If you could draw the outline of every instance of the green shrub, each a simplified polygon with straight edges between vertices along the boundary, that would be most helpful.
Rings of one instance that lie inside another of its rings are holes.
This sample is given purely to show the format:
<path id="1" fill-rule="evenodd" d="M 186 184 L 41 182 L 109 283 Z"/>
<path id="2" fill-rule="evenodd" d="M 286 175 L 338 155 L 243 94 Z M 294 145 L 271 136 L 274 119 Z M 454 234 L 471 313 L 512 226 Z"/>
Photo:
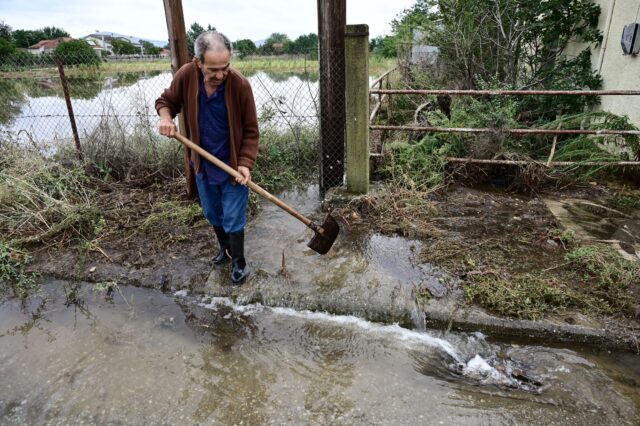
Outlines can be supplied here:
<path id="1" fill-rule="evenodd" d="M 25 269 L 30 259 L 27 254 L 10 246 L 8 243 L 0 241 L 0 298 L 7 297 L 18 297 L 23 299 L 31 295 L 38 287 L 36 280 L 36 274 L 27 272 Z"/>

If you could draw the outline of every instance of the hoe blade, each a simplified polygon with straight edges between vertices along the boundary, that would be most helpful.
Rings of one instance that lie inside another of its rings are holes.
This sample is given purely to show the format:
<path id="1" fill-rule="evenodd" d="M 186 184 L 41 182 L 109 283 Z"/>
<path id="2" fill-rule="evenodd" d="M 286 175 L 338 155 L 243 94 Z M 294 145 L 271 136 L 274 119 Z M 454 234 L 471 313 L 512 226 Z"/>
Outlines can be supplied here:
<path id="1" fill-rule="evenodd" d="M 339 233 L 339 226 L 335 219 L 329 214 L 328 214 L 321 225 L 313 224 L 310 226 L 314 231 L 315 234 L 308 244 L 308 247 L 320 254 L 326 254 L 330 249 L 334 243 Z"/>

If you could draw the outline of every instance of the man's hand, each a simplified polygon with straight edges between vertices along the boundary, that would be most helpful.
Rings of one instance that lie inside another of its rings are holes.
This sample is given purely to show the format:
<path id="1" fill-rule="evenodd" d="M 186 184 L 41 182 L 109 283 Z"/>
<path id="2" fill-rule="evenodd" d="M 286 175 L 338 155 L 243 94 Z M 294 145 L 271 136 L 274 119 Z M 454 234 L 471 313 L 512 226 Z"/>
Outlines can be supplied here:
<path id="1" fill-rule="evenodd" d="M 174 122 L 168 109 L 163 107 L 159 112 L 160 117 L 159 132 L 162 135 L 170 137 L 174 137 L 176 133 L 176 127 Z"/>
<path id="2" fill-rule="evenodd" d="M 241 179 L 238 177 L 236 178 L 236 182 L 246 186 L 251 179 L 251 172 L 248 168 L 243 166 L 239 166 L 238 168 L 238 172 L 245 178 Z"/>
<path id="3" fill-rule="evenodd" d="M 174 122 L 170 119 L 161 119 L 159 126 L 159 133 L 162 135 L 170 137 L 174 137 L 176 133 L 176 127 Z"/>

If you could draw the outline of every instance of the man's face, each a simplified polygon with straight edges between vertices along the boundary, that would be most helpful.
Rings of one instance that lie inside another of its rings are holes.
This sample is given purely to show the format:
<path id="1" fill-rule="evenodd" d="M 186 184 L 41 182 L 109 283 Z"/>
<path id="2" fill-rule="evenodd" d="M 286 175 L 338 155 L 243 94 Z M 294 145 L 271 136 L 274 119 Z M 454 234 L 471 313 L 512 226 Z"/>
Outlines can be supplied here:
<path id="1" fill-rule="evenodd" d="M 229 72 L 230 58 L 230 53 L 226 50 L 219 50 L 215 51 L 209 51 L 204 54 L 204 62 L 197 61 L 203 74 L 205 81 L 206 82 L 214 86 L 218 85 L 225 80 Z"/>

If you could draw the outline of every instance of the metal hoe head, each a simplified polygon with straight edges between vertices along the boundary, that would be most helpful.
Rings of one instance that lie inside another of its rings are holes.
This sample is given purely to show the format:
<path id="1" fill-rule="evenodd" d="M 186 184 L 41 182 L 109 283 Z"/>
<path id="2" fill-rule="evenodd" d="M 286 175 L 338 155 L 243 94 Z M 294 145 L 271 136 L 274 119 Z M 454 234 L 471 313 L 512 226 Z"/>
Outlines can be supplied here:
<path id="1" fill-rule="evenodd" d="M 337 237 L 339 232 L 339 226 L 335 219 L 329 214 L 328 214 L 321 225 L 313 223 L 309 226 L 314 230 L 315 235 L 308 244 L 308 247 L 320 254 L 326 254 L 331 248 Z"/>

